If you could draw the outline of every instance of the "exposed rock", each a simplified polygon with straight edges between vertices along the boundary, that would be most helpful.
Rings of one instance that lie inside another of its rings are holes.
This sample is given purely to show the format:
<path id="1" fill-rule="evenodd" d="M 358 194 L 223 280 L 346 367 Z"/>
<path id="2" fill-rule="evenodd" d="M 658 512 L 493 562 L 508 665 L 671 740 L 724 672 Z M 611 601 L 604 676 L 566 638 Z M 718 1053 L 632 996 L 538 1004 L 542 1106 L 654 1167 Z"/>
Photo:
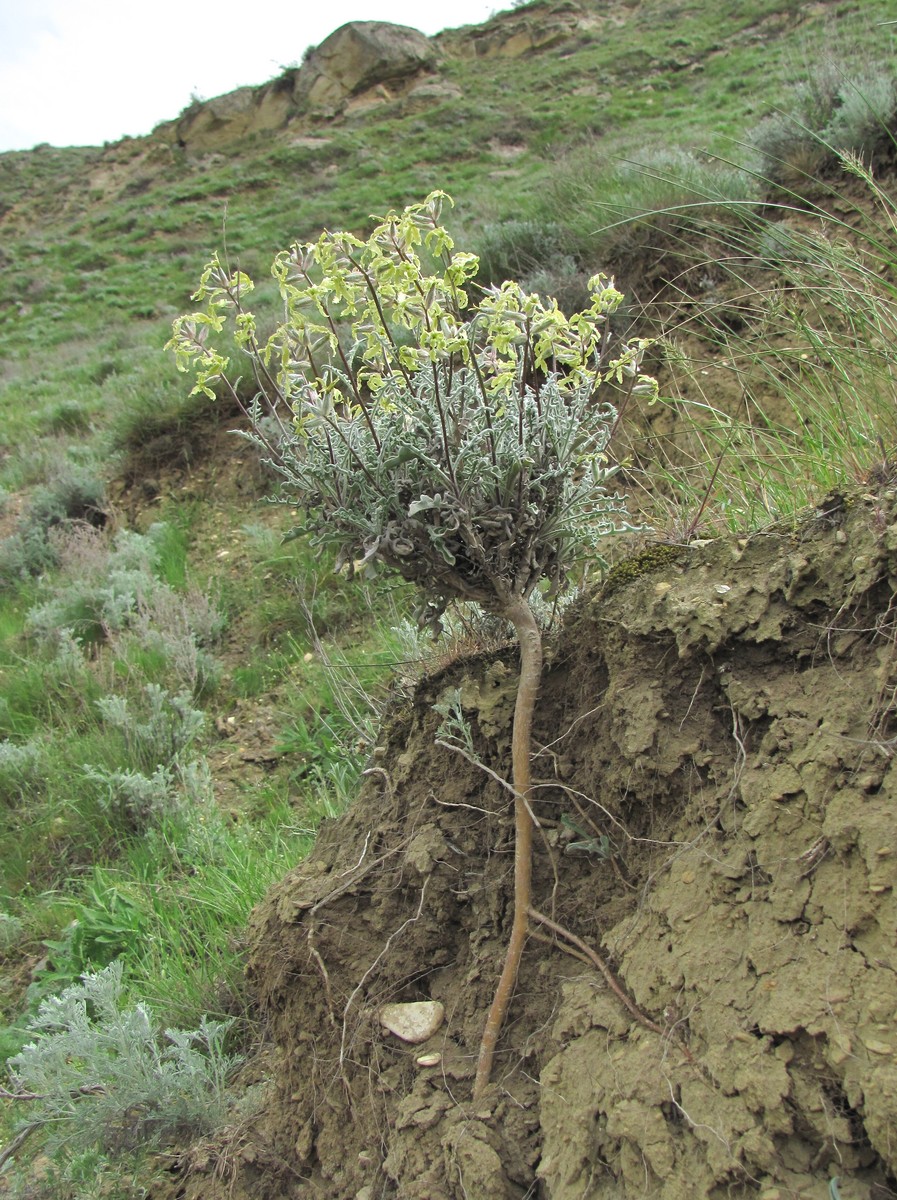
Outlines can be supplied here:
<path id="1" fill-rule="evenodd" d="M 296 76 L 294 96 L 301 109 L 334 113 L 342 110 L 350 98 L 384 85 L 387 90 L 380 98 L 392 98 L 394 87 L 435 68 L 436 51 L 429 39 L 413 28 L 378 21 L 350 22 L 339 28 L 315 49 Z"/>
<path id="2" fill-rule="evenodd" d="M 420 1001 L 416 1002 L 386 1004 L 381 1011 L 380 1020 L 383 1027 L 406 1043 L 419 1044 L 429 1039 L 442 1025 L 445 1013 L 443 1003 L 436 1001 Z"/>
<path id="3" fill-rule="evenodd" d="M 285 125 L 293 109 L 293 102 L 289 91 L 272 84 L 261 88 L 245 87 L 211 100 L 193 105 L 173 124 L 163 127 L 166 131 L 173 130 L 177 141 L 193 150 L 205 152 L 220 149 L 251 134 L 278 129 Z"/>
<path id="4" fill-rule="evenodd" d="M 519 57 L 530 52 L 548 49 L 568 40 L 583 28 L 587 21 L 583 10 L 576 3 L 563 3 L 547 10 L 540 8 L 536 13 L 527 13 L 508 19 L 507 13 L 473 32 L 473 44 L 477 57 Z"/>
<path id="5" fill-rule="evenodd" d="M 545 50 L 602 28 L 605 19 L 571 0 L 561 0 L 557 4 L 524 11 L 499 13 L 484 26 L 445 34 L 431 40 L 414 28 L 381 21 L 353 21 L 340 27 L 313 50 L 301 67 L 290 69 L 279 78 L 260 87 L 243 87 L 212 100 L 193 103 L 178 119 L 156 127 L 155 139 L 202 153 L 218 151 L 254 134 L 299 128 L 307 134 L 321 118 L 358 117 L 379 106 L 401 101 L 403 112 L 413 112 L 458 99 L 463 91 L 436 73 L 441 56 L 514 57 Z"/>
<path id="6" fill-rule="evenodd" d="M 301 67 L 287 71 L 281 77 L 261 87 L 244 87 L 208 101 L 194 103 L 177 120 L 159 125 L 154 132 L 157 139 L 171 141 L 191 151 L 205 153 L 223 148 L 253 134 L 280 130 L 303 115 L 313 123 L 316 117 L 356 116 L 376 106 L 407 97 L 413 110 L 460 96 L 460 89 L 433 74 L 439 56 L 435 43 L 413 28 L 377 21 L 344 24 L 320 44 Z"/>
<path id="7" fill-rule="evenodd" d="M 413 82 L 404 95 L 404 105 L 405 111 L 414 111 L 460 98 L 463 93 L 459 86 L 437 76 L 425 76 Z"/>

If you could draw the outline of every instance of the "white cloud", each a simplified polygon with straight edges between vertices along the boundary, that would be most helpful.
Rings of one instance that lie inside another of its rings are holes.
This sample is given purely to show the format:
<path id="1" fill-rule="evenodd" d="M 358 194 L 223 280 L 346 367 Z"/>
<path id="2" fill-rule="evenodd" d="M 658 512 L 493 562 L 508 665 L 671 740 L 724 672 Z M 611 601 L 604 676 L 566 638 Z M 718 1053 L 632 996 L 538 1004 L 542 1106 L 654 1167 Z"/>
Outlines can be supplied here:
<path id="1" fill-rule="evenodd" d="M 497 7 L 493 0 L 456 0 L 451 6 L 413 3 L 408 0 L 335 0 L 319 14 L 305 15 L 296 0 L 255 0 L 249 7 L 241 0 L 220 0 L 214 5 L 191 4 L 188 0 L 155 0 L 151 5 L 125 0 L 0 0 L 0 149 L 27 149 L 43 141 L 56 145 L 90 145 L 148 133 L 155 124 L 176 117 L 195 93 L 206 99 L 244 85 L 262 83 L 290 63 L 299 61 L 307 45 L 318 43 L 345 21 L 377 19 L 412 25 L 431 35 L 444 27 L 481 22 Z"/>

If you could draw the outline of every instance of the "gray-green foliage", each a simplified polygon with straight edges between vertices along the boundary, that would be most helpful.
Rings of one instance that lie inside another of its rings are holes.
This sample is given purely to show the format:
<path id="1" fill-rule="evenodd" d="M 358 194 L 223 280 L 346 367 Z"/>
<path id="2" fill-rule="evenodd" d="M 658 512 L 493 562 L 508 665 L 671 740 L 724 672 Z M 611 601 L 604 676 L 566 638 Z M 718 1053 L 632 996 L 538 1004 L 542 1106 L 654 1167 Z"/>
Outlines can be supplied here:
<path id="1" fill-rule="evenodd" d="M 470 757 L 476 761 L 478 756 L 474 745 L 471 727 L 463 712 L 462 693 L 460 688 L 454 688 L 446 691 L 433 705 L 433 709 L 442 719 L 437 731 L 437 737 L 447 744 L 460 748 Z"/>
<path id="2" fill-rule="evenodd" d="M 197 697 L 208 691 L 219 679 L 220 669 L 210 649 L 219 636 L 224 621 L 213 600 L 194 586 L 178 590 L 160 578 L 164 546 L 171 529 L 163 523 L 155 523 L 145 535 L 123 529 L 111 538 L 87 526 L 72 527 L 51 540 L 60 566 L 52 581 L 44 584 L 42 600 L 28 611 L 27 629 L 40 642 L 58 644 L 68 636 L 84 644 L 107 642 L 125 656 L 136 649 L 160 654 L 178 687 Z"/>
<path id="3" fill-rule="evenodd" d="M 10 948 L 14 946 L 21 936 L 23 927 L 20 919 L 0 909 L 0 956 L 4 955 Z"/>
<path id="4" fill-rule="evenodd" d="M 56 565 L 58 557 L 51 535 L 54 530 L 103 523 L 105 485 L 93 469 L 79 464 L 67 464 L 53 479 L 36 489 L 29 505 L 18 522 L 14 533 L 0 542 L 0 588 L 30 575 L 38 575 Z"/>
<path id="5" fill-rule="evenodd" d="M 8 1063 L 15 1091 L 33 1097 L 30 1118 L 47 1126 L 52 1144 L 81 1148 L 94 1146 L 106 1151 L 122 1151 L 185 1131 L 206 1132 L 220 1123 L 226 1110 L 225 1083 L 236 1062 L 224 1049 L 229 1023 L 203 1019 L 195 1030 L 160 1029 L 145 1004 L 127 1005 L 123 991 L 121 963 L 115 962 L 96 974 L 85 975 L 81 982 L 42 1002 L 28 1029 L 34 1039 Z"/>
<path id="6" fill-rule="evenodd" d="M 3 739 L 0 743 L 0 802 L 17 803 L 23 798 L 33 794 L 41 787 L 45 772 L 46 756 L 43 747 L 34 740 L 18 743 Z"/>
<path id="7" fill-rule="evenodd" d="M 81 641 L 97 641 L 128 626 L 134 617 L 142 597 L 156 587 L 153 571 L 155 557 L 151 538 L 121 530 L 110 546 L 98 531 L 81 525 L 56 540 L 56 556 L 63 570 L 51 587 L 48 598 L 31 609 L 28 615 L 29 630 L 39 639 L 44 640 L 54 636 L 59 629 L 69 629 Z"/>
<path id="8" fill-rule="evenodd" d="M 776 113 L 765 119 L 752 134 L 751 141 L 760 154 L 759 174 L 767 181 L 799 193 L 809 176 L 840 169 L 843 154 L 854 154 L 865 158 L 890 142 L 897 134 L 897 76 L 891 63 L 885 62 L 868 64 L 859 69 L 846 62 L 823 59 L 807 70 L 802 83 L 798 86 L 790 109 Z"/>
<path id="9" fill-rule="evenodd" d="M 567 230 L 557 222 L 528 219 L 511 219 L 502 222 L 484 225 L 478 239 L 479 269 L 477 279 L 483 285 L 500 285 L 507 279 L 527 280 L 537 272 L 551 265 L 565 254 L 568 239 Z"/>
<path id="10" fill-rule="evenodd" d="M 192 705 L 191 698 L 183 693 L 173 695 L 157 684 L 149 683 L 144 686 L 142 694 L 136 702 L 118 693 L 99 698 L 97 705 L 104 722 L 118 730 L 124 740 L 128 761 L 140 772 L 155 772 L 159 766 L 167 766 L 181 759 L 184 752 L 201 734 L 205 723 L 204 713 Z"/>
<path id="11" fill-rule="evenodd" d="M 645 343 L 612 344 L 604 324 L 623 298 L 603 276 L 590 280 L 588 309 L 566 318 L 557 305 L 508 282 L 471 303 L 466 289 L 479 268 L 476 256 L 457 252 L 439 219 L 443 195 L 435 192 L 426 202 L 385 217 L 365 243 L 347 233 L 325 234 L 315 244 L 295 245 L 274 262 L 286 316 L 265 344 L 260 342 L 255 318 L 243 302 L 253 283 L 242 273 L 229 274 L 217 259 L 209 265 L 196 298 L 208 301 L 205 311 L 178 318 L 170 344 L 182 369 L 196 369 L 198 390 L 213 394 L 213 385 L 228 385 L 229 360 L 216 347 L 214 335 L 232 318 L 237 349 L 246 353 L 260 389 L 251 411 L 258 440 L 264 442 L 284 477 L 286 496 L 306 509 L 312 538 L 337 546 L 342 560 L 359 565 L 381 561 L 422 587 L 429 617 L 437 620 L 450 598 L 470 599 L 501 610 L 512 596 L 527 599 L 542 579 L 561 589 L 573 562 L 610 531 L 628 528 L 623 500 L 606 489 L 613 472 L 605 454 L 615 415 L 609 396 L 654 389 L 653 380 L 638 374 Z"/>
<path id="12" fill-rule="evenodd" d="M 125 824 L 141 830 L 160 825 L 167 819 L 201 811 L 209 802 L 211 786 L 207 767 L 202 761 L 185 763 L 162 763 L 150 773 L 131 769 L 109 769 L 93 766 L 85 768 L 85 779 L 96 785 L 101 801 L 113 815 L 123 820 Z"/>
<path id="13" fill-rule="evenodd" d="M 618 269 L 637 278 L 651 280 L 665 255 L 679 255 L 686 263 L 703 252 L 697 249 L 709 225 L 720 220 L 731 206 L 737 211 L 751 206 L 757 198 L 758 187 L 749 174 L 720 161 L 689 151 L 670 147 L 634 149 L 624 162 L 609 160 L 599 144 L 588 144 L 573 150 L 562 160 L 545 202 L 567 216 L 567 242 L 579 259 L 613 263 Z"/>
<path id="14" fill-rule="evenodd" d="M 609 476 L 602 459 L 615 413 L 609 408 L 597 408 L 588 385 L 565 395 L 551 377 L 537 391 L 510 392 L 499 414 L 484 404 L 472 378 L 458 378 L 442 394 L 452 441 L 451 458 L 442 452 L 438 410 L 428 380 L 402 394 L 400 408 L 373 410 L 370 427 L 353 421 L 340 438 L 331 440 L 330 454 L 308 453 L 300 437 L 285 440 L 283 473 L 291 493 L 317 498 L 359 566 L 377 557 L 440 598 L 460 597 L 490 602 L 489 575 L 509 580 L 513 590 L 528 595 L 543 576 L 558 584 L 582 547 L 596 548 L 603 535 L 626 526 L 623 497 L 607 494 L 602 483 Z M 567 465 L 589 437 L 596 457 L 575 481 Z M 491 437 L 492 454 L 482 454 Z"/>

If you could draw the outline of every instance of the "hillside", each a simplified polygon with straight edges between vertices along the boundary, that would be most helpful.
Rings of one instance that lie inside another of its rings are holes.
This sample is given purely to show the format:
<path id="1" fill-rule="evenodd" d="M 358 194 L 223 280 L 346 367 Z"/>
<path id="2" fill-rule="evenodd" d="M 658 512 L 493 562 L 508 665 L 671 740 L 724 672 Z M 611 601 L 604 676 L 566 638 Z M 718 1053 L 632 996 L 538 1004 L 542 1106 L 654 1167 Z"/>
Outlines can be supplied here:
<path id="1" fill-rule="evenodd" d="M 886 0 L 681 4 L 668 0 L 544 0 L 432 38 L 374 21 L 346 26 L 276 78 L 194 105 L 146 136 L 106 146 L 0 155 L 0 994 L 0 1058 L 14 1064 L 0 1118 L 0 1194 L 37 1200 L 278 1198 L 342 1200 L 587 1200 L 636 1195 L 665 1200 L 882 1200 L 897 1193 L 893 809 L 895 447 L 897 31 Z M 622 390 L 611 450 L 631 512 L 649 528 L 610 542 L 605 565 L 585 564 L 561 621 L 552 615 L 534 732 L 539 821 L 534 904 L 550 919 L 532 930 L 489 1092 L 474 1105 L 470 1081 L 510 917 L 511 818 L 505 788 L 518 660 L 504 627 L 460 609 L 435 645 L 415 629 L 410 585 L 331 571 L 331 555 L 291 532 L 302 514 L 247 439 L 248 381 L 213 401 L 195 395 L 162 348 L 214 249 L 257 279 L 260 321 L 276 319 L 273 254 L 328 227 L 367 233 L 371 215 L 420 200 L 435 187 L 455 198 L 446 219 L 459 245 L 480 254 L 480 285 L 515 278 L 577 310 L 597 269 L 613 273 L 627 297 L 607 336 L 650 335 L 662 400 L 649 408 Z M 60 996 L 98 1041 L 65 1042 L 44 1076 L 14 1066 Z M 380 1024 L 384 1004 L 438 1000 L 445 1017 L 424 1045 L 405 1045 Z M 481 766 L 437 743 L 437 704 L 456 687 Z M 122 969 L 104 1024 L 77 991 L 82 976 Z M 139 1034 L 133 1060 L 103 1039 L 119 1019 Z"/>

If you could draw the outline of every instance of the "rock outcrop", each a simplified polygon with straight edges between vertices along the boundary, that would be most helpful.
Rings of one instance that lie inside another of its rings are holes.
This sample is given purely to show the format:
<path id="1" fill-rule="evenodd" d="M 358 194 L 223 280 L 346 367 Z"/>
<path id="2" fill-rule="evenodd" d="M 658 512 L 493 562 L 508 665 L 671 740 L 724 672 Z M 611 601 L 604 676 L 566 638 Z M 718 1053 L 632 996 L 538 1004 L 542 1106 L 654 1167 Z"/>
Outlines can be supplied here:
<path id="1" fill-rule="evenodd" d="M 598 25 L 596 18 L 589 19 L 580 5 L 571 0 L 548 8 L 540 7 L 537 13 L 527 11 L 511 14 L 505 14 L 471 31 L 474 52 L 477 57 L 497 57 L 516 58 L 533 51 L 552 48 L 568 40 L 584 28 Z"/>
<path id="2" fill-rule="evenodd" d="M 422 75 L 432 73 L 436 63 L 436 52 L 430 40 L 415 29 L 379 21 L 362 21 L 342 25 L 313 51 L 296 76 L 294 95 L 300 109 L 332 114 L 342 111 L 351 99 L 379 88 L 385 89 L 386 95 L 402 90 Z"/>
<path id="3" fill-rule="evenodd" d="M 294 106 L 290 92 L 272 83 L 260 88 L 244 87 L 208 101 L 196 103 L 186 110 L 177 121 L 163 127 L 167 131 L 173 131 L 178 142 L 193 149 L 205 151 L 219 150 L 250 135 L 282 128 L 293 113 Z"/>
<path id="4" fill-rule="evenodd" d="M 409 113 L 454 100 L 462 95 L 459 86 L 439 73 L 439 63 L 447 58 L 472 56 L 478 58 L 517 57 L 545 50 L 601 29 L 602 17 L 573 0 L 561 0 L 554 4 L 497 14 L 483 26 L 447 31 L 431 39 L 411 27 L 380 21 L 354 21 L 341 26 L 308 54 L 301 66 L 290 68 L 278 78 L 258 87 L 244 87 L 211 100 L 195 102 L 176 120 L 157 127 L 155 135 L 197 154 L 220 150 L 255 134 L 288 130 L 295 135 L 306 134 L 322 121 L 353 117 L 382 104 L 400 102 Z"/>
<path id="5" fill-rule="evenodd" d="M 414 110 L 458 96 L 458 89 L 435 74 L 438 55 L 434 42 L 413 28 L 375 20 L 344 24 L 319 45 L 301 66 L 260 87 L 244 87 L 211 100 L 192 104 L 177 120 L 157 128 L 156 136 L 168 137 L 192 152 L 214 152 L 253 134 L 280 130 L 293 123 L 303 129 L 311 122 L 357 113 L 375 105 L 406 97 Z"/>

